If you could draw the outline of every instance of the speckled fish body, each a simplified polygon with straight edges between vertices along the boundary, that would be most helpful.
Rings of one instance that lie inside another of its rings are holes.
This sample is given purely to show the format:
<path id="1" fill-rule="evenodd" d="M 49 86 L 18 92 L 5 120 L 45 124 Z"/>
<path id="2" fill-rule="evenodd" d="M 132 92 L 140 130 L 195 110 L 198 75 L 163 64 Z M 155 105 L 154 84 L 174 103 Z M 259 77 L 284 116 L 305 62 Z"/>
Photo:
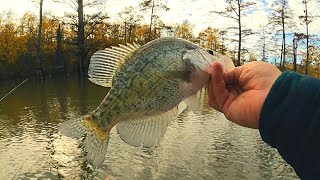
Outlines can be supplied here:
<path id="1" fill-rule="evenodd" d="M 180 39 L 165 38 L 150 43 L 140 48 L 124 61 L 127 61 L 119 70 L 116 74 L 113 80 L 112 86 L 108 94 L 101 104 L 95 112 L 95 116 L 104 116 L 103 120 L 107 123 L 115 124 L 120 121 L 133 120 L 140 117 L 161 114 L 170 110 L 177 106 L 183 99 L 195 93 L 205 85 L 209 79 L 209 75 L 206 73 L 198 74 L 196 67 L 183 57 L 187 50 L 200 48 L 194 44 L 184 40 Z M 194 81 L 199 80 L 201 81 L 194 84 Z"/>
<path id="2" fill-rule="evenodd" d="M 77 138 L 85 137 L 84 142 L 84 147 L 87 152 L 87 161 L 94 167 L 99 167 L 104 161 L 110 134 L 110 130 L 115 126 L 121 139 L 129 144 L 136 146 L 142 145 L 148 147 L 152 146 L 158 142 L 164 134 L 170 122 L 178 116 L 179 112 L 187 106 L 194 112 L 197 108 L 196 92 L 203 88 L 209 80 L 210 76 L 206 70 L 213 61 L 219 61 L 227 70 L 234 67 L 231 59 L 217 53 L 211 55 L 203 49 L 196 45 L 188 41 L 177 38 L 163 38 L 149 42 L 142 46 L 135 44 L 119 45 L 119 47 L 113 47 L 98 51 L 91 57 L 88 74 L 91 81 L 99 85 L 110 88 L 109 92 L 96 110 L 76 119 L 70 120 L 65 122 L 60 125 L 61 132 L 66 135 Z M 185 105 L 182 109 L 181 103 Z"/>

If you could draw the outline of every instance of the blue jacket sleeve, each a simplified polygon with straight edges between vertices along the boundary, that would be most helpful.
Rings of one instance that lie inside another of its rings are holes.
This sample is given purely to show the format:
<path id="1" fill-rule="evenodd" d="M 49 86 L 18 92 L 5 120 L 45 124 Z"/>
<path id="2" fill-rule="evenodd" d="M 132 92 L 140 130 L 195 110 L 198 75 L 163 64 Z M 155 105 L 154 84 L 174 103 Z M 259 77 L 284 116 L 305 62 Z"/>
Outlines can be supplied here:
<path id="1" fill-rule="evenodd" d="M 285 161 L 286 161 L 293 167 L 297 174 L 302 179 L 316 179 L 320 178 L 320 80 L 292 72 L 286 71 L 281 74 L 272 87 L 264 103 L 260 116 L 259 130 L 262 138 L 266 143 L 275 148 L 276 148 Z"/>

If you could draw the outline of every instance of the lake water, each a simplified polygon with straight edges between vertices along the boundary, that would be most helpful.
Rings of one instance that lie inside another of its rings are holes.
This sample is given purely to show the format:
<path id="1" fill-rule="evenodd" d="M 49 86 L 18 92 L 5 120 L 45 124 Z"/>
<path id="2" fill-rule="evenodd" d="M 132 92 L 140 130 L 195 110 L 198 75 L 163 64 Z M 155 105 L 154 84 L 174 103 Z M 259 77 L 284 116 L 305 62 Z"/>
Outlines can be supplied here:
<path id="1" fill-rule="evenodd" d="M 86 80 L 66 79 L 68 80 L 48 80 L 41 82 L 30 80 L 21 86 L 0 103 L 0 179 L 103 179 L 107 178 L 116 179 L 298 179 L 293 170 L 279 155 L 276 150 L 270 147 L 262 141 L 258 131 L 241 127 L 226 120 L 222 114 L 206 106 L 205 96 L 201 96 L 204 107 L 194 114 L 188 110 L 183 112 L 176 121 L 172 122 L 164 137 L 157 146 L 152 148 L 134 147 L 127 144 L 119 138 L 114 128 L 111 133 L 106 160 L 101 168 L 94 170 L 90 169 L 86 164 L 85 158 L 77 141 L 64 136 L 58 133 L 57 128 L 60 123 L 79 116 L 96 108 L 107 93 L 107 89 L 95 85 Z M 0 82 L 0 98 L 13 88 L 19 82 Z"/>

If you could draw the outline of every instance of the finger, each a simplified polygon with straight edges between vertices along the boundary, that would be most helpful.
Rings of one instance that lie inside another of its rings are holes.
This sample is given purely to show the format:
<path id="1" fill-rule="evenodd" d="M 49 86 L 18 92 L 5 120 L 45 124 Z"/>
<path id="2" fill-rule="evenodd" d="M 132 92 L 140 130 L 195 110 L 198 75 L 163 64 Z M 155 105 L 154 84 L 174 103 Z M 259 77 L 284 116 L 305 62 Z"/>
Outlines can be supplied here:
<path id="1" fill-rule="evenodd" d="M 215 97 L 216 102 L 219 107 L 220 110 L 222 110 L 225 103 L 229 95 L 229 93 L 226 88 L 225 82 L 224 80 L 223 69 L 220 63 L 215 62 L 211 65 L 212 69 L 212 73 L 211 75 L 212 81 L 212 96 Z"/>
<path id="2" fill-rule="evenodd" d="M 208 84 L 207 86 L 208 98 L 208 102 L 209 106 L 213 107 L 213 108 L 217 107 L 215 105 L 215 97 L 213 95 L 213 88 L 212 79 L 210 79 Z"/>
<path id="3" fill-rule="evenodd" d="M 210 106 L 219 111 L 221 111 L 221 110 L 218 105 L 216 101 L 216 97 L 214 96 L 213 91 L 214 86 L 213 84 L 212 77 L 209 81 L 208 86 L 207 84 L 208 96 L 208 102 L 209 106 Z M 208 73 L 211 74 L 215 71 L 211 65 L 208 69 Z"/>
<path id="4" fill-rule="evenodd" d="M 209 106 L 210 106 L 215 109 L 219 111 L 221 111 L 219 108 L 218 104 L 217 104 L 214 96 L 212 90 L 213 92 L 212 88 L 213 89 L 212 87 L 213 85 L 211 80 L 210 80 L 207 86 L 208 98 L 208 102 Z"/>
<path id="5" fill-rule="evenodd" d="M 211 77 L 207 85 L 208 99 L 208 104 L 212 107 L 213 107 L 212 104 L 215 100 L 214 99 L 213 93 L 213 89 L 212 85 L 213 86 L 212 82 L 212 78 Z M 209 66 L 209 69 L 208 67 L 207 72 L 211 75 L 213 72 L 213 70 L 211 66 Z"/>

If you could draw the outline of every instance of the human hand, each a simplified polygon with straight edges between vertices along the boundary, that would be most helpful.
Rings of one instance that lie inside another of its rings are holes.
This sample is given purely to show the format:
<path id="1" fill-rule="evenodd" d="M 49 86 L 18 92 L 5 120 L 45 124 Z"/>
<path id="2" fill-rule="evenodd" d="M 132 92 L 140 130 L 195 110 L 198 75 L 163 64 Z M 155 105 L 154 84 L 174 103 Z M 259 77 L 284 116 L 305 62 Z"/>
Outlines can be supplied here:
<path id="1" fill-rule="evenodd" d="M 267 96 L 272 86 L 281 73 L 281 71 L 273 65 L 263 62 L 251 62 L 233 69 L 228 72 L 223 72 L 222 65 L 217 62 L 214 62 L 207 71 L 212 75 L 208 85 L 208 104 L 215 109 L 223 113 L 226 117 L 228 119 L 242 126 L 252 128 L 259 128 L 259 119 L 262 107 Z"/>

